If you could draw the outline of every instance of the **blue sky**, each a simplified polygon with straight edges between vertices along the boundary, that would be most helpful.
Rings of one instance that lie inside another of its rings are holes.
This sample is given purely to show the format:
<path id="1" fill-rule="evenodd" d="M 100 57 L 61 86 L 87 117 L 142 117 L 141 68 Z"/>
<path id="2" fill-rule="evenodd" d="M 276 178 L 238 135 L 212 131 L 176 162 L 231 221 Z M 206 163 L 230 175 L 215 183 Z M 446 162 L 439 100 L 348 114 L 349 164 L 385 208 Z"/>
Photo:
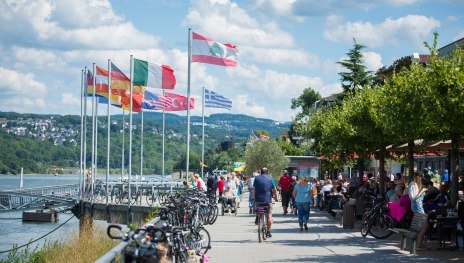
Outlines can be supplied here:
<path id="1" fill-rule="evenodd" d="M 299 96 L 305 87 L 311 87 L 325 96 L 341 91 L 338 73 L 343 70 L 335 63 L 345 58 L 345 54 L 353 45 L 353 38 L 367 47 L 364 51 L 365 65 L 372 71 L 391 64 L 395 59 L 417 52 L 427 54 L 422 42 L 432 42 L 434 30 L 439 32 L 439 47 L 464 37 L 464 0 L 253 0 L 248 1 L 210 0 L 171 1 L 167 0 L 33 0 L 0 0 L 0 111 L 7 111 L 41 113 L 80 114 L 80 70 L 94 62 L 105 67 L 109 58 L 121 69 L 129 73 L 129 55 L 157 63 L 171 65 L 177 77 L 176 93 L 186 94 L 188 28 L 218 41 L 237 45 L 240 51 L 239 67 L 229 68 L 197 63 L 192 63 L 191 92 L 196 101 L 193 115 L 201 115 L 201 87 L 205 87 L 230 98 L 234 102 L 232 111 L 207 109 L 207 114 L 222 112 L 239 113 L 289 122 L 296 112 L 290 109 L 291 98 Z M 119 109 L 112 109 L 112 113 L 120 113 Z"/>

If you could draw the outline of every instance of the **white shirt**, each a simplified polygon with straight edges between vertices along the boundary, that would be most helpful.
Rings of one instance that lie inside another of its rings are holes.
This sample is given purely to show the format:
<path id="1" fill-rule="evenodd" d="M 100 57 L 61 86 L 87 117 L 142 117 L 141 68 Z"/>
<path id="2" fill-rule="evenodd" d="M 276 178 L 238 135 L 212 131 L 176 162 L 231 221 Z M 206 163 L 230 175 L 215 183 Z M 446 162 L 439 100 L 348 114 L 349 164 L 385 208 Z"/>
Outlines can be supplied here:
<path id="1" fill-rule="evenodd" d="M 330 191 L 332 190 L 333 186 L 332 184 L 327 184 L 329 185 L 324 185 L 320 191 L 320 193 L 323 193 L 327 191 L 331 192 Z"/>
<path id="2" fill-rule="evenodd" d="M 418 195 L 418 189 L 417 185 L 413 182 L 411 182 L 408 187 L 409 192 L 409 196 L 411 200 L 415 200 L 417 195 Z"/>

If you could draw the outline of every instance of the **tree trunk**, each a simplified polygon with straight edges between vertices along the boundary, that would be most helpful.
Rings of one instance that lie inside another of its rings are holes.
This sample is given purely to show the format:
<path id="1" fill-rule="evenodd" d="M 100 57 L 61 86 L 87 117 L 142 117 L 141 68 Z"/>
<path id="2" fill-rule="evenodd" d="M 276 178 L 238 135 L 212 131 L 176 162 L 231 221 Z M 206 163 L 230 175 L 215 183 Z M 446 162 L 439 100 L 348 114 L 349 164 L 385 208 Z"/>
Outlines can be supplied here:
<path id="1" fill-rule="evenodd" d="M 451 204 L 454 208 L 458 200 L 459 180 L 459 141 L 456 135 L 452 134 L 451 147 L 451 155 L 452 161 L 450 165 L 452 164 L 451 169 L 452 173 L 451 182 Z"/>
<path id="2" fill-rule="evenodd" d="M 379 170 L 380 174 L 379 183 L 380 193 L 383 198 L 385 195 L 385 157 L 386 147 L 382 142 L 380 146 L 379 159 Z"/>
<path id="3" fill-rule="evenodd" d="M 409 175 L 408 177 L 409 181 L 412 181 L 414 177 L 414 146 L 415 148 L 414 140 L 408 140 L 408 167 Z"/>

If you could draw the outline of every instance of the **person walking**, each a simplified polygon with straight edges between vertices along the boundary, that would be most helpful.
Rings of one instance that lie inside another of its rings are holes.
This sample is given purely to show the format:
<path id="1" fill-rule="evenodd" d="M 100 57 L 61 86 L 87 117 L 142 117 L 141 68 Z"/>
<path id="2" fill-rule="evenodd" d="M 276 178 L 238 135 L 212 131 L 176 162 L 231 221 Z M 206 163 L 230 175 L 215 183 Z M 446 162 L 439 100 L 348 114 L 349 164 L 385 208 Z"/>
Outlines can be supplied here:
<path id="1" fill-rule="evenodd" d="M 283 175 L 279 180 L 279 185 L 281 190 L 283 213 L 285 216 L 288 212 L 288 208 L 291 195 L 292 180 L 291 178 L 286 171 L 285 171 Z"/>
<path id="2" fill-rule="evenodd" d="M 253 214 L 254 212 L 255 205 L 254 201 L 253 192 L 253 187 L 254 181 L 257 176 L 259 176 L 259 174 L 258 172 L 254 172 L 252 176 L 248 182 L 249 196 L 249 214 Z"/>
<path id="3" fill-rule="evenodd" d="M 299 181 L 294 188 L 293 195 L 295 199 L 298 212 L 298 220 L 301 232 L 303 229 L 308 230 L 307 224 L 309 219 L 310 209 L 310 201 L 312 189 L 312 185 L 308 183 L 307 177 L 302 176 Z"/>

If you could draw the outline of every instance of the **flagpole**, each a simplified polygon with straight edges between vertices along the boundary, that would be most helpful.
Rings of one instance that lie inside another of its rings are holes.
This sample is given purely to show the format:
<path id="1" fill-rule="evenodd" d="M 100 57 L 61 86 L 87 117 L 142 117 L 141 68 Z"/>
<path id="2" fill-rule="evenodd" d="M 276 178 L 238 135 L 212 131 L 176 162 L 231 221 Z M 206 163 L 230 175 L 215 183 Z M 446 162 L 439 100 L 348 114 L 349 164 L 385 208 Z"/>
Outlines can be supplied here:
<path id="1" fill-rule="evenodd" d="M 161 182 L 164 182 L 165 170 L 165 109 L 163 106 L 162 115 L 162 178 Z M 163 97 L 165 96 L 165 92 L 163 89 Z"/>
<path id="2" fill-rule="evenodd" d="M 140 184 L 142 182 L 143 168 L 143 147 L 143 139 L 144 121 L 144 111 L 142 106 L 141 109 L 141 142 L 140 165 L 140 176 L 139 180 Z M 138 194 L 138 183 L 136 188 L 137 192 Z M 140 203 L 141 205 L 141 200 Z"/>
<path id="3" fill-rule="evenodd" d="M 99 102 L 98 104 L 98 99 L 95 94 L 95 106 L 96 104 L 95 111 L 95 155 L 94 159 L 95 165 L 95 176 L 93 176 L 92 181 L 93 185 L 93 189 L 95 189 L 95 184 L 98 171 L 98 163 L 97 159 L 98 155 L 98 108 Z"/>
<path id="4" fill-rule="evenodd" d="M 125 129 L 125 111 L 126 110 L 122 109 L 123 113 L 122 124 L 122 148 L 121 152 L 122 157 L 121 174 L 121 183 L 123 180 L 124 171 L 125 157 L 124 159 L 125 155 L 124 151 L 125 149 L 124 145 Z"/>
<path id="5" fill-rule="evenodd" d="M 108 185 L 110 169 L 110 111 L 111 91 L 111 61 L 112 60 L 108 59 L 108 92 L 107 90 L 108 95 L 107 114 L 107 159 L 106 180 L 106 185 L 105 189 L 106 195 L 106 204 L 108 207 Z"/>
<path id="6" fill-rule="evenodd" d="M 86 157 L 87 151 L 87 96 L 88 88 L 87 90 L 88 85 L 87 74 L 88 69 L 85 67 L 86 76 L 84 98 L 84 117 L 83 122 L 84 126 L 83 137 L 83 169 L 84 173 L 85 173 L 87 172 L 87 163 L 86 165 L 87 159 L 87 155 Z M 84 174 L 84 178 L 82 180 L 83 190 L 83 194 L 84 198 L 86 196 L 85 189 L 85 178 L 86 174 L 85 174 Z"/>
<path id="7" fill-rule="evenodd" d="M 92 95 L 93 93 L 92 100 L 92 152 L 91 157 L 92 155 L 91 168 L 91 178 L 89 178 L 90 190 L 90 194 L 91 202 L 93 205 L 93 191 L 94 187 L 93 183 L 93 179 L 95 175 L 95 109 L 96 95 L 95 97 L 96 91 L 96 78 L 95 80 L 96 66 L 94 62 L 93 64 L 93 88 Z"/>
<path id="8" fill-rule="evenodd" d="M 83 112 L 83 100 L 85 92 L 84 91 L 85 84 L 84 83 L 85 77 L 84 70 L 81 70 L 81 102 L 80 100 L 81 104 L 80 112 L 81 116 L 80 133 L 80 165 L 79 190 L 79 202 L 82 198 L 83 190 L 82 180 L 84 175 L 83 168 L 83 128 L 84 120 L 83 122 L 84 117 Z"/>
<path id="9" fill-rule="evenodd" d="M 201 165 L 201 175 L 203 178 L 204 174 L 204 147 L 205 139 L 204 141 L 205 133 L 205 113 L 204 115 L 205 107 L 205 89 L 203 86 L 202 93 L 202 144 Z"/>
<path id="10" fill-rule="evenodd" d="M 191 30 L 189 27 L 188 32 L 188 72 L 187 93 L 187 143 L 186 164 L 186 179 L 188 182 L 189 168 L 189 161 L 190 141 L 190 83 L 191 63 Z"/>
<path id="11" fill-rule="evenodd" d="M 132 151 L 132 122 L 133 100 L 133 55 L 131 55 L 130 58 L 130 92 L 129 123 L 129 152 L 128 173 L 128 224 L 132 223 L 132 222 L 130 214 L 131 204 L 131 189 L 132 159 L 131 155 Z"/>

